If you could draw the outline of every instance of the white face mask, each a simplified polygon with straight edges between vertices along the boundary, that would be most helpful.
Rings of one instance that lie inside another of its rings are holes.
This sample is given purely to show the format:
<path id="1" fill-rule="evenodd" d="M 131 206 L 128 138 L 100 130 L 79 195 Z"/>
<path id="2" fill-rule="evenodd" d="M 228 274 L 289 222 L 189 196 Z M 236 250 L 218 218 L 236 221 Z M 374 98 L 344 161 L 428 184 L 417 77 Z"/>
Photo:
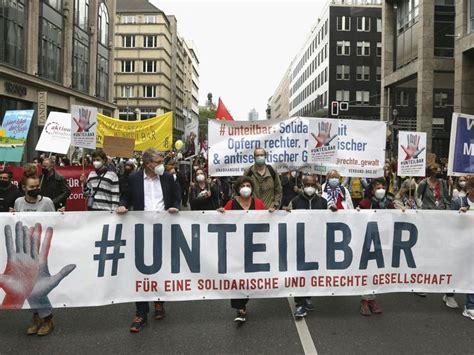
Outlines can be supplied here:
<path id="1" fill-rule="evenodd" d="M 196 181 L 201 182 L 205 181 L 205 176 L 201 174 L 196 176 Z"/>
<path id="2" fill-rule="evenodd" d="M 316 190 L 315 188 L 311 186 L 306 186 L 308 187 L 304 187 L 304 193 L 308 196 L 313 196 L 315 194 Z"/>
<path id="3" fill-rule="evenodd" d="M 464 188 L 466 185 L 466 181 L 460 181 L 459 184 L 460 187 Z"/>
<path id="4" fill-rule="evenodd" d="M 103 164 L 102 162 L 98 161 L 93 161 L 93 165 L 96 170 L 98 170 L 102 168 Z"/>
<path id="5" fill-rule="evenodd" d="M 293 178 L 296 177 L 296 171 L 292 171 L 291 174 L 291 175 Z"/>
<path id="6" fill-rule="evenodd" d="M 165 170 L 165 168 L 163 164 L 159 164 L 161 165 L 156 166 L 154 170 L 155 174 L 159 175 L 159 176 L 163 175 L 163 174 Z"/>
<path id="7" fill-rule="evenodd" d="M 385 197 L 386 191 L 385 189 L 379 189 L 375 191 L 375 195 L 376 199 L 381 200 Z"/>
<path id="8" fill-rule="evenodd" d="M 250 196 L 252 192 L 252 189 L 250 187 L 244 186 L 246 187 L 242 187 L 239 192 L 240 192 L 240 196 L 244 197 L 245 198 L 251 197 Z"/>

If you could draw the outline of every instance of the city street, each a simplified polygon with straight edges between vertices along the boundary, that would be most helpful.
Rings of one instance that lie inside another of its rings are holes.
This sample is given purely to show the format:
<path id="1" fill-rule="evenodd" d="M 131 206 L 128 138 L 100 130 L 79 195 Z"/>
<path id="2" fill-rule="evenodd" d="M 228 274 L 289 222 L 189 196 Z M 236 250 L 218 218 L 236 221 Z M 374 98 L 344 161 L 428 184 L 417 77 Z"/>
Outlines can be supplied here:
<path id="1" fill-rule="evenodd" d="M 247 323 L 238 328 L 233 322 L 234 313 L 227 300 L 215 301 L 172 302 L 166 304 L 167 317 L 161 321 L 151 319 L 147 327 L 139 334 L 130 334 L 128 328 L 133 316 L 134 304 L 122 304 L 105 307 L 58 310 L 54 312 L 56 329 L 52 335 L 43 338 L 26 336 L 24 332 L 30 320 L 30 313 L 26 311 L 0 311 L 1 354 L 19 353 L 56 354 L 127 354 L 131 353 L 200 354 L 300 354 L 304 353 L 335 354 L 398 354 L 402 353 L 433 354 L 473 354 L 474 322 L 461 315 L 461 309 L 453 310 L 445 307 L 439 294 L 430 294 L 425 298 L 410 294 L 390 294 L 377 297 L 384 311 L 383 315 L 361 316 L 358 312 L 359 299 L 355 297 L 329 297 L 313 298 L 316 309 L 307 316 L 305 320 L 295 324 L 287 299 L 250 300 L 248 308 Z M 461 307 L 465 300 L 464 295 L 455 295 Z M 310 337 L 304 334 L 309 329 Z"/>

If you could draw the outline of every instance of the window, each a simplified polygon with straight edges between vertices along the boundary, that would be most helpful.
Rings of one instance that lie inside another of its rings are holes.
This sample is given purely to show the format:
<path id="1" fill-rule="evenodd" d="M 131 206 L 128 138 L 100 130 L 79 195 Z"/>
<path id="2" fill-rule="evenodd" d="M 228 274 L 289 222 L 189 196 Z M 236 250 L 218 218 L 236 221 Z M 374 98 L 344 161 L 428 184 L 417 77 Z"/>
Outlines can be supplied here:
<path id="1" fill-rule="evenodd" d="M 350 31 L 350 20 L 351 18 L 347 16 L 338 16 L 337 19 L 337 30 L 340 31 Z"/>
<path id="2" fill-rule="evenodd" d="M 361 32 L 369 32 L 370 30 L 370 26 L 371 20 L 370 22 L 370 17 L 357 17 L 357 31 Z"/>
<path id="3" fill-rule="evenodd" d="M 366 66 L 357 66 L 357 73 L 356 80 L 361 81 L 369 81 L 370 79 L 370 67 Z"/>
<path id="4" fill-rule="evenodd" d="M 440 93 L 435 93 L 434 98 L 434 107 L 442 108 L 447 106 L 448 100 L 448 94 L 447 93 L 439 92 Z"/>
<path id="5" fill-rule="evenodd" d="M 145 15 L 145 24 L 155 24 L 156 22 L 156 16 L 154 15 Z"/>
<path id="6" fill-rule="evenodd" d="M 350 42 L 348 41 L 337 41 L 337 55 L 344 56 L 349 56 L 350 54 Z"/>
<path id="7" fill-rule="evenodd" d="M 7 1 L 0 2 L 0 61 L 19 68 L 24 68 L 25 60 L 25 25 L 26 21 L 25 6 L 25 0 L 20 0 L 18 1 Z"/>
<path id="8" fill-rule="evenodd" d="M 157 36 L 155 35 L 145 35 L 144 38 L 144 47 L 147 48 L 153 48 L 157 47 Z"/>
<path id="9" fill-rule="evenodd" d="M 89 37 L 87 36 L 82 37 L 75 33 L 73 52 L 73 75 L 72 82 L 73 88 L 84 92 L 88 92 L 89 88 L 89 41 Z"/>
<path id="10" fill-rule="evenodd" d="M 44 2 L 53 8 L 58 11 L 62 11 L 62 0 L 44 0 Z"/>
<path id="11" fill-rule="evenodd" d="M 153 118 L 157 116 L 157 109 L 153 108 L 141 108 L 140 111 L 140 116 L 141 120 L 145 120 L 151 118 Z"/>
<path id="12" fill-rule="evenodd" d="M 152 60 L 147 60 L 143 61 L 143 72 L 146 73 L 155 73 L 156 71 L 156 61 Z"/>
<path id="13" fill-rule="evenodd" d="M 350 92 L 346 90 L 337 90 L 336 93 L 336 101 L 350 101 Z"/>
<path id="14" fill-rule="evenodd" d="M 135 16 L 127 15 L 121 17 L 121 23 L 126 24 L 134 24 L 135 22 Z"/>
<path id="15" fill-rule="evenodd" d="M 133 98 L 134 96 L 134 86 L 126 85 L 121 87 L 121 97 L 126 98 Z"/>
<path id="16" fill-rule="evenodd" d="M 86 31 L 88 31 L 88 20 L 89 4 L 89 0 L 74 0 L 74 19 L 75 25 L 82 29 Z"/>
<path id="17" fill-rule="evenodd" d="M 377 18 L 377 32 L 382 32 L 382 19 Z"/>
<path id="18" fill-rule="evenodd" d="M 103 1 L 100 5 L 98 13 L 98 40 L 102 45 L 107 46 L 108 46 L 109 40 L 109 17 L 107 8 L 104 2 Z"/>
<path id="19" fill-rule="evenodd" d="M 104 50 L 103 48 L 99 48 L 99 52 L 97 56 L 97 69 L 96 74 L 97 72 L 96 85 L 96 96 L 102 99 L 107 99 L 109 95 L 108 96 L 109 78 L 109 61 L 108 50 L 106 53 L 108 54 L 102 53 Z"/>
<path id="20" fill-rule="evenodd" d="M 147 86 L 143 86 L 143 97 L 148 98 L 155 98 L 156 96 L 156 86 L 150 85 L 145 85 Z"/>
<path id="21" fill-rule="evenodd" d="M 369 104 L 370 92 L 368 91 L 356 91 L 356 103 L 360 105 L 367 105 Z"/>
<path id="22" fill-rule="evenodd" d="M 408 106 L 409 102 L 409 97 L 408 92 L 404 91 L 400 91 L 398 95 L 397 96 L 398 101 L 397 104 L 399 106 L 404 106 L 404 107 Z"/>
<path id="23" fill-rule="evenodd" d="M 370 56 L 370 42 L 357 42 L 357 56 Z"/>
<path id="24" fill-rule="evenodd" d="M 122 36 L 122 47 L 127 48 L 134 48 L 135 46 L 135 36 L 133 35 L 126 35 Z"/>
<path id="25" fill-rule="evenodd" d="M 125 60 L 121 61 L 121 72 L 124 73 L 131 73 L 135 72 L 135 62 L 131 60 Z"/>
<path id="26" fill-rule="evenodd" d="M 63 32 L 61 28 L 48 21 L 44 16 L 41 20 L 40 50 L 39 65 L 40 76 L 58 82 L 60 82 L 62 78 L 62 54 Z"/>
<path id="27" fill-rule="evenodd" d="M 337 69 L 336 74 L 336 80 L 349 80 L 350 78 L 350 66 L 344 65 L 338 65 L 336 69 Z"/>
<path id="28" fill-rule="evenodd" d="M 382 44 L 381 42 L 377 42 L 377 56 L 381 57 L 382 55 Z"/>
<path id="29" fill-rule="evenodd" d="M 381 67 L 376 67 L 376 79 L 377 81 L 381 81 Z"/>

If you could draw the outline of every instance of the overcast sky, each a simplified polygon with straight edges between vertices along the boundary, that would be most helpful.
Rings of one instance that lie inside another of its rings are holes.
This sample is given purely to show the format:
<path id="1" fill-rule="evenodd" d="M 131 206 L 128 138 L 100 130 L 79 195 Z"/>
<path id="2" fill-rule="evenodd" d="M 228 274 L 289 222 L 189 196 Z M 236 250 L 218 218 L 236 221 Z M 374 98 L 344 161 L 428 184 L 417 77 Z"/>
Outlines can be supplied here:
<path id="1" fill-rule="evenodd" d="M 291 61 L 302 46 L 309 35 L 312 27 L 316 22 L 326 1 L 322 0 L 304 1 L 236 1 L 222 0 L 205 2 L 201 1 L 151 0 L 153 4 L 169 15 L 175 15 L 178 22 L 178 31 L 182 36 L 195 42 L 200 62 L 200 105 L 205 104 L 207 93 L 212 92 L 215 104 L 220 96 L 235 120 L 247 120 L 248 112 L 254 107 L 259 113 L 259 119 L 264 119 L 267 101 L 277 87 Z"/>

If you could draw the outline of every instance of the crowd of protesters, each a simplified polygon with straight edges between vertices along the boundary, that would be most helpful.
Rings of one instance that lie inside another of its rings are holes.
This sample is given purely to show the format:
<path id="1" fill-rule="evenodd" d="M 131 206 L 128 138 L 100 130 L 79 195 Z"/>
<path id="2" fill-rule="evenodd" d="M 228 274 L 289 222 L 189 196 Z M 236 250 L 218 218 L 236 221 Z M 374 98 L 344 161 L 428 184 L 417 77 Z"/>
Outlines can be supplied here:
<path id="1" fill-rule="evenodd" d="M 396 161 L 385 162 L 383 177 L 372 179 L 353 177 L 344 177 L 336 170 L 329 171 L 325 176 L 299 171 L 278 172 L 266 162 L 266 151 L 258 147 L 254 152 L 255 164 L 248 167 L 241 177 L 208 177 L 207 161 L 204 154 L 184 154 L 180 152 L 163 153 L 151 148 L 131 159 L 120 159 L 108 157 L 102 150 L 95 151 L 81 159 L 70 161 L 67 157 L 55 156 L 40 156 L 24 166 L 24 176 L 18 186 L 13 182 L 13 173 L 6 168 L 0 171 L 0 209 L 4 212 L 64 211 L 70 190 L 64 177 L 54 169 L 58 166 L 92 166 L 93 170 L 87 176 L 82 175 L 80 179 L 87 202 L 87 209 L 91 211 L 115 211 L 123 215 L 130 209 L 141 211 L 167 211 L 175 214 L 179 209 L 204 210 L 217 210 L 223 213 L 228 210 L 274 210 L 315 209 L 336 211 L 347 209 L 358 209 L 445 210 L 454 209 L 463 212 L 474 209 L 474 176 L 464 176 L 453 179 L 446 174 L 446 166 L 441 163 L 432 163 L 427 166 L 425 178 L 413 178 L 398 176 L 396 172 Z M 35 310 L 32 325 L 27 329 L 28 334 L 47 335 L 53 330 L 52 308 Z M 147 302 L 137 302 L 135 316 L 129 331 L 137 333 L 147 324 L 149 306 Z M 360 313 L 365 316 L 383 313 L 374 295 L 361 295 Z M 295 319 L 301 319 L 314 308 L 309 297 L 295 297 Z M 236 309 L 237 314 L 234 321 L 241 323 L 246 321 L 248 299 L 231 299 L 231 306 Z M 463 315 L 474 320 L 474 295 L 468 295 Z M 154 302 L 154 319 L 165 318 L 164 302 Z M 443 300 L 448 307 L 459 308 L 453 294 L 445 294 Z"/>

